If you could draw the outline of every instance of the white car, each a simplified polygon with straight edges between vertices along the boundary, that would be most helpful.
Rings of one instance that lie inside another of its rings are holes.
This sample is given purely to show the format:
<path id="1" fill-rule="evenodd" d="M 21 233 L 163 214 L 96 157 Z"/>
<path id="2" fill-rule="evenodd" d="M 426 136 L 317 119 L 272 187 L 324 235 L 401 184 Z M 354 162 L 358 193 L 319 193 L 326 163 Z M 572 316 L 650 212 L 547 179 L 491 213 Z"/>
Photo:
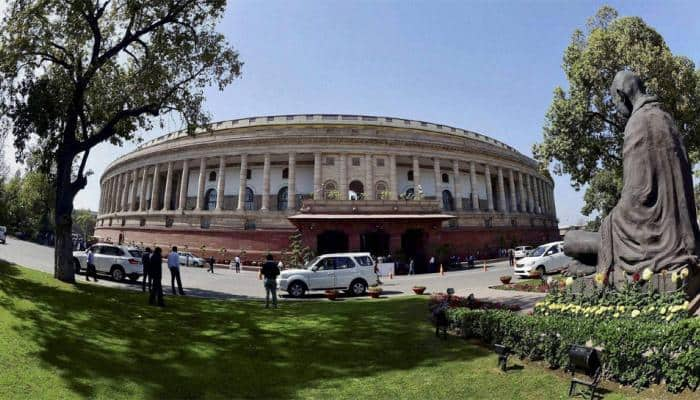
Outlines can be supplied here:
<path id="1" fill-rule="evenodd" d="M 0 226 L 0 243 L 1 241 L 3 245 L 4 244 L 6 243 L 6 229 L 4 226 Z"/>
<path id="2" fill-rule="evenodd" d="M 514 255 L 515 259 L 519 259 L 527 256 L 527 254 L 531 251 L 532 247 L 530 246 L 518 246 L 513 249 L 514 251 Z"/>
<path id="3" fill-rule="evenodd" d="M 203 258 L 196 256 L 189 252 L 178 251 L 179 259 L 179 264 L 182 266 L 186 266 L 201 267 L 205 266 L 206 262 Z"/>
<path id="4" fill-rule="evenodd" d="M 280 290 L 288 292 L 293 297 L 302 297 L 307 291 L 331 289 L 341 289 L 346 290 L 353 295 L 363 295 L 369 285 L 375 285 L 379 283 L 379 278 L 374 269 L 374 261 L 369 253 L 362 253 L 340 253 L 320 255 L 309 262 L 301 269 L 291 269 L 282 271 L 277 280 L 277 285 Z"/>
<path id="5" fill-rule="evenodd" d="M 120 245 L 116 245 L 107 243 L 100 243 L 91 246 L 94 256 L 94 262 L 97 273 L 108 274 L 117 282 L 123 281 L 127 276 L 133 281 L 138 280 L 139 276 L 143 275 L 142 254 L 138 248 Z M 87 269 L 87 251 L 74 251 L 73 257 L 76 274 Z"/>
<path id="6" fill-rule="evenodd" d="M 531 251 L 529 255 L 517 261 L 514 271 L 514 275 L 521 277 L 526 277 L 530 276 L 532 272 L 539 272 L 541 277 L 548 273 L 559 272 L 573 260 L 564 254 L 563 249 L 563 242 L 559 242 L 554 242 L 542 245 Z"/>

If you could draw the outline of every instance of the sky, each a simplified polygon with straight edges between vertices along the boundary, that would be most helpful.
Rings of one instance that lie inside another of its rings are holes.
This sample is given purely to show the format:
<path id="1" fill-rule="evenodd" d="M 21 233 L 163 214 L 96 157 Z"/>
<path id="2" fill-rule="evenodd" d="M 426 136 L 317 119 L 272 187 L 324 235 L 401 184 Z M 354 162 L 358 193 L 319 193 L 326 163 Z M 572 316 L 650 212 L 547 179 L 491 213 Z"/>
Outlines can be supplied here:
<path id="1" fill-rule="evenodd" d="M 532 156 L 532 145 L 542 140 L 544 118 L 556 86 L 567 86 L 561 66 L 563 53 L 575 29 L 585 27 L 586 20 L 605 4 L 613 5 L 621 16 L 638 15 L 662 35 L 674 54 L 685 55 L 700 65 L 700 26 L 697 22 L 700 3 L 691 1 L 449 1 L 365 0 L 237 1 L 228 2 L 226 14 L 219 27 L 245 63 L 241 77 L 223 91 L 213 88 L 207 91 L 206 109 L 216 121 L 252 116 L 305 113 L 367 114 L 428 121 L 475 131 L 508 143 L 527 156 Z M 135 142 L 119 147 L 104 143 L 91 152 L 87 165 L 95 173 L 75 200 L 75 207 L 96 209 L 99 201 L 99 177 L 107 165 L 118 156 L 134 149 Z M 580 223 L 587 219 L 580 214 L 584 193 L 573 190 L 568 176 L 555 176 L 555 198 L 560 225 Z M 168 119 L 166 128 L 140 133 L 143 139 L 148 140 L 181 127 L 175 119 Z M 9 139 L 5 145 L 11 159 L 12 151 Z"/>

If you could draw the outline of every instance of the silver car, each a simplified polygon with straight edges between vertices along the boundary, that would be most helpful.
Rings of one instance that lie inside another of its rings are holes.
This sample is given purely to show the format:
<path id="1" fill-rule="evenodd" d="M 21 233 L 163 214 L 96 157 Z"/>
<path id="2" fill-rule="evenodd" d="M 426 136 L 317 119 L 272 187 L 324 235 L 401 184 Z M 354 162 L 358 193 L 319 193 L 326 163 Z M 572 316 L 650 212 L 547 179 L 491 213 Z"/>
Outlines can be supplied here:
<path id="1" fill-rule="evenodd" d="M 4 244 L 6 243 L 6 229 L 4 226 L 0 226 L 0 243 L 1 241 L 3 245 Z"/>
<path id="2" fill-rule="evenodd" d="M 123 281 L 126 277 L 133 281 L 138 280 L 139 276 L 143 275 L 142 254 L 138 248 L 120 245 L 116 245 L 107 243 L 99 243 L 90 247 L 94 255 L 94 262 L 97 273 L 106 274 L 110 275 L 115 281 L 119 282 Z M 87 270 L 87 250 L 73 252 L 75 271 L 77 273 Z"/>

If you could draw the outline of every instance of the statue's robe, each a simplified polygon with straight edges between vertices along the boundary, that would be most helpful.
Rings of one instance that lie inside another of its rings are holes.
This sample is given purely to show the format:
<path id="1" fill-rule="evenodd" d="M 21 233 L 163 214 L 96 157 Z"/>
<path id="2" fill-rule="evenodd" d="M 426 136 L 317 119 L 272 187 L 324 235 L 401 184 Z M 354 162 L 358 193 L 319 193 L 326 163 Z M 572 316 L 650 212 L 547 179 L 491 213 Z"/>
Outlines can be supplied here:
<path id="1" fill-rule="evenodd" d="M 598 272 L 608 272 L 612 268 L 621 269 L 629 273 L 640 272 L 648 267 L 657 272 L 663 269 L 672 269 L 686 264 L 693 268 L 697 265 L 700 239 L 696 217 L 692 173 L 686 150 L 672 117 L 662 109 L 655 97 L 643 95 L 634 105 L 632 113 L 625 128 L 622 153 L 623 159 L 623 186 L 619 202 L 604 220 L 600 229 L 601 241 L 598 256 Z"/>

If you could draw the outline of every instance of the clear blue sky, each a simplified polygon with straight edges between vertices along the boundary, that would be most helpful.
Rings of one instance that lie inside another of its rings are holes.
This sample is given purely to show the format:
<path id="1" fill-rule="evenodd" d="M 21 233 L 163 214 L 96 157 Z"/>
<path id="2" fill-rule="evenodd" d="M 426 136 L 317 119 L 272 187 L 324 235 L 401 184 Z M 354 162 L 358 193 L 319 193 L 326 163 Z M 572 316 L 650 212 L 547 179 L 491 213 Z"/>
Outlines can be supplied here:
<path id="1" fill-rule="evenodd" d="M 561 67 L 562 54 L 574 29 L 584 27 L 587 19 L 603 4 L 611 4 L 622 15 L 638 15 L 662 34 L 673 52 L 700 62 L 699 3 L 690 1 L 420 1 L 230 1 L 226 15 L 220 27 L 245 63 L 242 77 L 223 92 L 209 91 L 206 106 L 216 121 L 256 115 L 299 113 L 337 113 L 383 115 L 430 121 L 477 131 L 507 143 L 530 157 L 532 144 L 541 140 L 543 122 L 555 85 L 567 85 Z M 76 200 L 76 207 L 96 209 L 98 202 L 98 178 L 106 165 L 118 155 L 133 149 L 133 143 L 121 148 L 102 143 L 90 156 L 89 166 L 97 173 Z M 555 177 L 555 196 L 561 225 L 581 221 L 582 192 L 576 192 L 570 187 L 568 177 Z M 148 140 L 164 132 L 154 131 L 142 135 Z M 179 129 L 174 121 L 168 129 Z"/>

